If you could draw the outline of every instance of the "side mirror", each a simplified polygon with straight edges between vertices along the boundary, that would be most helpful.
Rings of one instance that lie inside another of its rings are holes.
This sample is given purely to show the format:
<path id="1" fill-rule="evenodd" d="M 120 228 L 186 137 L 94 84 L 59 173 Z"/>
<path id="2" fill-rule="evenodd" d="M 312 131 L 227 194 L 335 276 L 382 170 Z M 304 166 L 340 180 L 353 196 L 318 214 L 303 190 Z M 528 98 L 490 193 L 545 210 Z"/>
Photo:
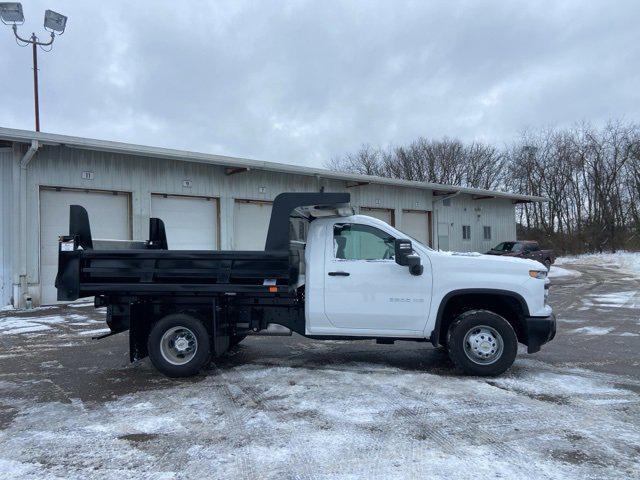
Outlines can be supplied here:
<path id="1" fill-rule="evenodd" d="M 424 269 L 421 264 L 421 260 L 419 256 L 413 252 L 412 243 L 410 240 L 404 239 L 396 239 L 394 244 L 395 254 L 395 259 L 396 263 L 402 266 L 408 266 L 411 274 L 417 276 L 422 275 Z"/>

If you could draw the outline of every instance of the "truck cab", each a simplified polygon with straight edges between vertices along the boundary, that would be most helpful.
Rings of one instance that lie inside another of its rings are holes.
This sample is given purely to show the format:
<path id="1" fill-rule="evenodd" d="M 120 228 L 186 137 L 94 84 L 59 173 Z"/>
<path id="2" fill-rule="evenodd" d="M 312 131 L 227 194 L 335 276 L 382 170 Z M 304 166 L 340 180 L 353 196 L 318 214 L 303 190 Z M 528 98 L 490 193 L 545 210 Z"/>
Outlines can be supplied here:
<path id="1" fill-rule="evenodd" d="M 518 343 L 524 343 L 532 354 L 555 335 L 555 318 L 546 301 L 550 285 L 543 266 L 532 260 L 474 254 L 458 254 L 433 250 L 379 219 L 354 214 L 347 204 L 348 194 L 280 194 L 275 202 L 264 252 L 176 252 L 169 249 L 161 220 L 152 218 L 149 241 L 128 248 L 97 250 L 91 239 L 89 221 L 81 207 L 72 207 L 69 236 L 61 237 L 59 271 L 56 283 L 61 301 L 94 294 L 97 306 L 107 306 L 107 322 L 114 334 L 129 330 L 131 360 L 148 356 L 160 371 L 173 377 L 196 374 L 211 356 L 220 356 L 252 332 L 270 333 L 274 325 L 313 339 L 375 339 L 379 344 L 404 340 L 430 343 L 445 348 L 458 368 L 469 375 L 497 375 L 509 368 L 515 359 Z"/>

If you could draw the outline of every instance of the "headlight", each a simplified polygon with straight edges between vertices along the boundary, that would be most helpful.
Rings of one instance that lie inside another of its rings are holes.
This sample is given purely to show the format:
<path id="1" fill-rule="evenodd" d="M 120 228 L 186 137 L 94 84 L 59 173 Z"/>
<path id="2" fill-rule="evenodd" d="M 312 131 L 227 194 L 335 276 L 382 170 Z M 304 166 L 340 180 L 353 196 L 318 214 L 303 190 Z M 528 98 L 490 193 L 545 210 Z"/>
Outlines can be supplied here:
<path id="1" fill-rule="evenodd" d="M 547 271 L 531 270 L 529 270 L 529 273 L 530 277 L 540 279 L 545 279 L 547 276 Z"/>

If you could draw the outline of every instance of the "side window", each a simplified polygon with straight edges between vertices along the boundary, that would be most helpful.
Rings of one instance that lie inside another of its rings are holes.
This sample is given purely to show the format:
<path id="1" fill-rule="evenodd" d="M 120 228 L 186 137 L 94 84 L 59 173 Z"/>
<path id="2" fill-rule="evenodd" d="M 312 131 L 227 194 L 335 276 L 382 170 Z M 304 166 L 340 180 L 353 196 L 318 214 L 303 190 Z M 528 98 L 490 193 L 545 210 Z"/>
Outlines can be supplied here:
<path id="1" fill-rule="evenodd" d="M 351 260 L 375 260 L 392 259 L 394 256 L 394 238 L 385 232 L 376 228 L 365 225 L 355 224 L 336 224 L 334 227 L 333 240 L 334 238 L 334 254 L 336 259 Z"/>
<path id="2" fill-rule="evenodd" d="M 468 225 L 463 225 L 462 228 L 463 240 L 470 240 L 471 238 L 471 227 Z"/>
<path id="3" fill-rule="evenodd" d="M 484 226 L 483 229 L 484 236 L 484 240 L 491 240 L 491 226 Z"/>

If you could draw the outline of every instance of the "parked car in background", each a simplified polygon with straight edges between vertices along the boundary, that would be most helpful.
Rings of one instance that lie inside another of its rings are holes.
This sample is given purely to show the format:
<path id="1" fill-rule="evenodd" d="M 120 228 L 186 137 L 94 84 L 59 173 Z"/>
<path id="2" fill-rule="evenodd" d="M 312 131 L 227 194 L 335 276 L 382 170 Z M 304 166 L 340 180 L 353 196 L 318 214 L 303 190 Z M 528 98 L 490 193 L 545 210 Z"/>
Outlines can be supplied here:
<path id="1" fill-rule="evenodd" d="M 499 244 L 486 253 L 492 255 L 509 256 L 536 260 L 544 264 L 549 271 L 551 265 L 555 262 L 556 256 L 554 251 L 549 249 L 540 249 L 538 242 L 534 241 L 507 241 Z"/>

